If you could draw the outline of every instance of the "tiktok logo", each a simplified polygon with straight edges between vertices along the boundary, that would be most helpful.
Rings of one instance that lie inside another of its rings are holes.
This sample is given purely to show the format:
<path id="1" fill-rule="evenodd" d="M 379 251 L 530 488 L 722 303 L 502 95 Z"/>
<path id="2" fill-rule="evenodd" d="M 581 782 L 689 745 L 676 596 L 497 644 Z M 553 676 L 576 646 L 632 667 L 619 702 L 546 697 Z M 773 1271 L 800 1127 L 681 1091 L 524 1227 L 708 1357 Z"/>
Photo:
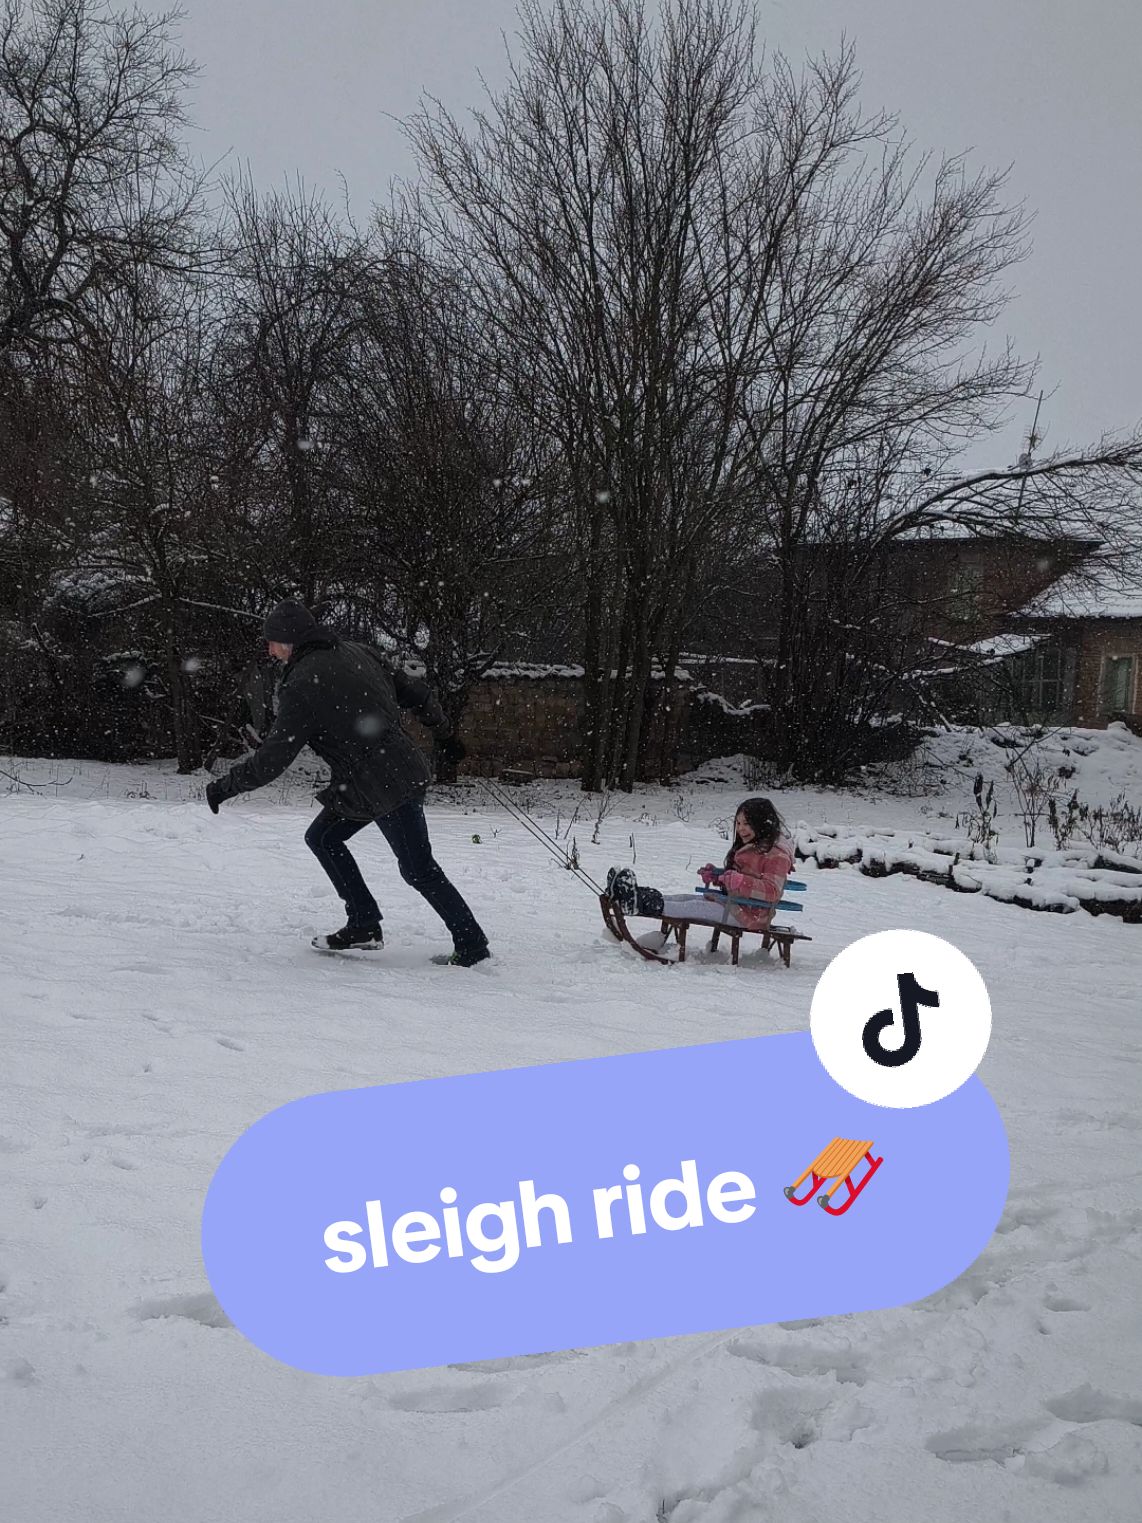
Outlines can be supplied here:
<path id="1" fill-rule="evenodd" d="M 814 1047 L 827 1073 L 848 1093 L 872 1105 L 905 1109 L 931 1104 L 955 1090 L 973 1075 L 987 1048 L 991 1027 L 991 1006 L 984 980 L 966 955 L 940 937 L 913 930 L 895 929 L 863 937 L 837 953 L 821 976 L 811 1001 L 810 1028 Z M 853 1136 L 869 1136 L 867 1125 Z"/>
<path id="2" fill-rule="evenodd" d="M 891 1007 L 882 1010 L 868 1020 L 861 1035 L 864 1049 L 870 1059 L 883 1067 L 893 1068 L 902 1066 L 915 1058 L 921 1046 L 922 1034 L 919 1016 L 919 1007 L 938 1008 L 940 1004 L 939 993 L 921 987 L 911 972 L 896 975 L 904 1034 L 904 1041 L 898 1048 L 888 1049 L 882 1043 L 882 1032 L 895 1021 L 895 1013 Z"/>

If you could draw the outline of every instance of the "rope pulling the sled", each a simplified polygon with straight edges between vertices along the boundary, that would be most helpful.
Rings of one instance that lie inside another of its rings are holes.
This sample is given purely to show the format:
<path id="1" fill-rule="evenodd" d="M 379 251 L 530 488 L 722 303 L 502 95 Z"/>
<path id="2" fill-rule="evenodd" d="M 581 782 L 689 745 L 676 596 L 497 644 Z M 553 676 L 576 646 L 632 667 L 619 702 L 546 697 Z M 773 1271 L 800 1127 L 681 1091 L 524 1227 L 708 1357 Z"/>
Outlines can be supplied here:
<path id="1" fill-rule="evenodd" d="M 488 779 L 478 779 L 489 796 L 530 833 L 554 858 L 596 896 L 600 895 L 603 891 L 587 872 L 573 862 L 564 848 L 518 804 Z"/>

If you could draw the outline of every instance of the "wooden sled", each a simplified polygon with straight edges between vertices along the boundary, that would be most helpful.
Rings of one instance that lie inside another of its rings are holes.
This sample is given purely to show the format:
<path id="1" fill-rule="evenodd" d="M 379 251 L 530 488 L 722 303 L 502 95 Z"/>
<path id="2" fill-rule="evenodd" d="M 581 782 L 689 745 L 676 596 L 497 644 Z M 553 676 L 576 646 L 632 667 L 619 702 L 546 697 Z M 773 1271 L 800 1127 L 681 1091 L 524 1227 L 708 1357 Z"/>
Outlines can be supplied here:
<path id="1" fill-rule="evenodd" d="M 834 1182 L 828 1191 L 817 1197 L 818 1204 L 831 1215 L 839 1216 L 848 1210 L 883 1162 L 883 1157 L 873 1158 L 871 1151 L 873 1144 L 871 1140 L 852 1140 L 837 1137 L 833 1139 L 794 1183 L 784 1188 L 784 1195 L 795 1205 L 805 1205 L 830 1177 Z M 831 1205 L 831 1198 L 843 1183 L 848 1193 L 842 1205 L 836 1206 Z M 852 1181 L 852 1172 L 863 1159 L 869 1165 L 856 1185 Z M 796 1191 L 811 1175 L 809 1190 L 799 1197 Z"/>
<path id="2" fill-rule="evenodd" d="M 739 966 L 740 943 L 742 935 L 757 935 L 762 937 L 762 949 L 766 951 L 776 944 L 782 963 L 790 967 L 791 948 L 795 941 L 811 941 L 811 936 L 787 926 L 770 925 L 759 930 L 728 924 L 721 919 L 704 920 L 699 917 L 635 917 L 658 920 L 662 933 L 662 949 L 658 950 L 644 946 L 636 939 L 620 907 L 605 894 L 600 894 L 599 899 L 605 925 L 615 938 L 631 946 L 645 959 L 669 966 L 686 961 L 688 932 L 692 925 L 711 930 L 709 950 L 716 951 L 722 934 L 730 938 L 732 966 Z M 663 955 L 672 935 L 677 944 L 677 957 Z M 783 899 L 778 907 L 801 909 L 799 905 L 792 905 Z M 758 906 L 763 901 L 746 901 L 742 903 Z M 797 883 L 795 891 L 801 891 L 804 887 Z"/>

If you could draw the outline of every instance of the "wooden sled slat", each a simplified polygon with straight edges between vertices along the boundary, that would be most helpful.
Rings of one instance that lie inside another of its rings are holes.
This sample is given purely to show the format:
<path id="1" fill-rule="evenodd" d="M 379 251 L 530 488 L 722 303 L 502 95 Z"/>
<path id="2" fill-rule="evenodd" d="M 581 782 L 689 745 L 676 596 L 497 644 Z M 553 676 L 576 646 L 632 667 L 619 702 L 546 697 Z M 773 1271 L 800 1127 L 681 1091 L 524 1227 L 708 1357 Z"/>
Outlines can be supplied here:
<path id="1" fill-rule="evenodd" d="M 793 941 L 811 941 L 812 937 L 791 927 L 773 925 L 757 930 L 694 918 L 650 916 L 640 918 L 658 920 L 663 933 L 665 946 L 672 933 L 678 946 L 678 956 L 672 957 L 644 946 L 636 939 L 621 908 L 607 894 L 599 894 L 599 900 L 605 925 L 612 936 L 632 947 L 646 960 L 669 966 L 686 962 L 688 931 L 692 925 L 713 931 L 708 949 L 717 950 L 721 936 L 726 935 L 731 941 L 731 961 L 733 966 L 739 966 L 740 943 L 742 935 L 758 935 L 762 937 L 762 950 L 767 951 L 776 944 L 783 965 L 789 968 Z"/>

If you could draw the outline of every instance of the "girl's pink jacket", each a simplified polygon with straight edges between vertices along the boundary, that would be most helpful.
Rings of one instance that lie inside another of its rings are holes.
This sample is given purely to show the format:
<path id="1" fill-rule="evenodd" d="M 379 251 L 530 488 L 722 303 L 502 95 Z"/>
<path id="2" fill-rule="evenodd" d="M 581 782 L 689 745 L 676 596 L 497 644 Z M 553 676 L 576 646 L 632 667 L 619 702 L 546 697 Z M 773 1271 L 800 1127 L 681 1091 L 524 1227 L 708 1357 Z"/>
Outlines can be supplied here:
<path id="1" fill-rule="evenodd" d="M 781 898 L 785 883 L 794 866 L 793 845 L 789 837 L 781 836 L 768 851 L 755 844 L 743 846 L 735 852 L 732 867 L 723 872 L 720 882 L 730 897 L 755 898 L 769 901 L 775 905 Z M 733 916 L 749 930 L 762 930 L 772 922 L 775 911 L 735 904 L 732 908 Z"/>

